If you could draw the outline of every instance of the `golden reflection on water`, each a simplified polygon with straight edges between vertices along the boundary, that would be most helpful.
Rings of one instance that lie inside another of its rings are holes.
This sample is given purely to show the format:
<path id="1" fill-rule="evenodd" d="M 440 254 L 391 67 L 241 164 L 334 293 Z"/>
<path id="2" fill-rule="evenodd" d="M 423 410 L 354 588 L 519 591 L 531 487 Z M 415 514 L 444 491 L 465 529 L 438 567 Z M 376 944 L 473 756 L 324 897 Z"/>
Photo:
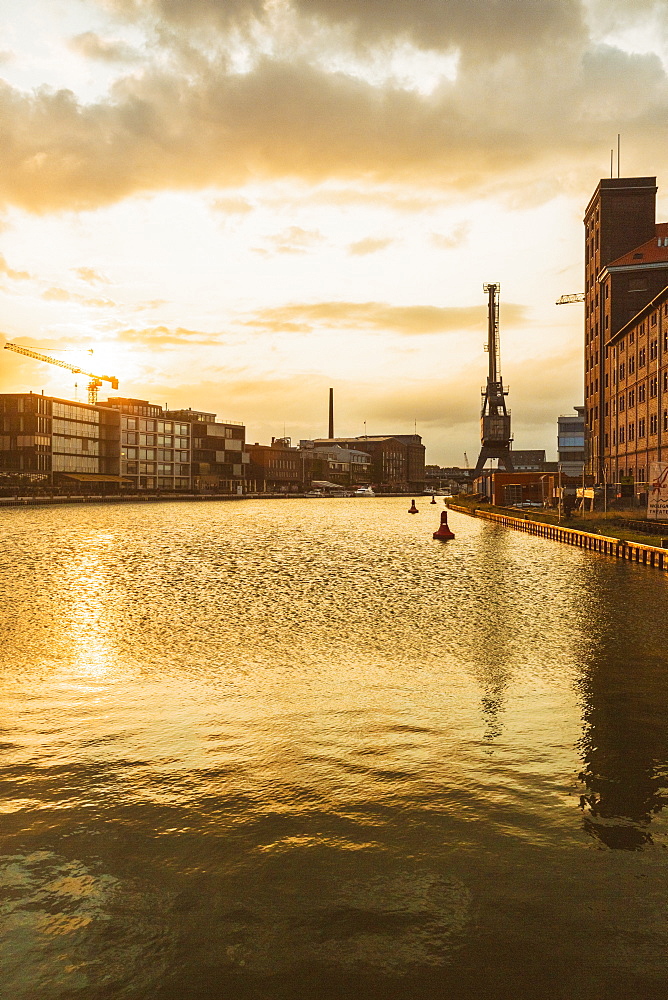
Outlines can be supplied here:
<path id="1" fill-rule="evenodd" d="M 624 862 L 630 850 L 655 877 L 666 838 L 667 670 L 662 617 L 668 582 L 662 575 L 453 515 L 456 539 L 444 546 L 431 539 L 439 509 L 408 518 L 403 500 L 183 504 L 2 512 L 14 531 L 1 542 L 5 571 L 0 587 L 7 612 L 0 642 L 9 883 L 5 883 L 12 930 L 0 956 L 9 959 L 13 997 L 29 1000 L 36 981 L 45 1000 L 81 989 L 89 1000 L 115 995 L 162 1000 L 228 994 L 244 1000 L 257 987 L 270 997 L 313 996 L 312 975 L 384 978 L 386 997 L 414 997 L 409 977 L 437 973 L 439 994 L 476 999 L 476 970 L 493 960 L 499 984 L 532 983 L 526 955 L 536 955 L 552 995 L 595 996 L 620 981 L 620 941 L 613 947 L 586 916 L 593 891 L 610 918 L 654 945 L 633 967 L 637 983 L 653 984 L 668 946 L 633 868 Z M 592 864 L 600 851 L 617 861 Z M 564 986 L 563 969 L 580 969 Z M 343 981 L 336 999 L 352 995 Z M 597 956 L 582 970 L 580 955 Z"/>

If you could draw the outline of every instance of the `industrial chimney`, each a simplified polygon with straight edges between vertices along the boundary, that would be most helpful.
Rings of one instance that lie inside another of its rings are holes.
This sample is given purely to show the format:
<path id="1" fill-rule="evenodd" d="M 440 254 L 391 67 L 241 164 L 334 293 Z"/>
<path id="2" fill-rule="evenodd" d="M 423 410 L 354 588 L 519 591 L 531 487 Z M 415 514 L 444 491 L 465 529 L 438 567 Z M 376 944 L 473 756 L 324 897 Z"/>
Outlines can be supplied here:
<path id="1" fill-rule="evenodd" d="M 329 419 L 328 438 L 333 440 L 334 436 L 334 392 L 333 388 L 329 388 Z"/>

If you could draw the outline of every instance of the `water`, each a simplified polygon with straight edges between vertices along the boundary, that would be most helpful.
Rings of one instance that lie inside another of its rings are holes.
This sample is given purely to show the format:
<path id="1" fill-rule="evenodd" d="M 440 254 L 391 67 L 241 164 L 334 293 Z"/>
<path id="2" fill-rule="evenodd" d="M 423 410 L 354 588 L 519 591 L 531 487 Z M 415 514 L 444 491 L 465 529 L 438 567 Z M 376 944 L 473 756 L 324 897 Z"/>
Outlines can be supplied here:
<path id="1" fill-rule="evenodd" d="M 187 1000 L 194 997 L 233 1000 L 548 998 L 552 1000 L 665 997 L 668 992 L 667 825 L 668 667 L 664 636 L 668 576 L 451 513 L 456 539 L 443 545 L 431 539 L 441 509 L 422 500 L 420 516 L 407 516 L 408 501 L 395 498 L 13 510 L 1 512 L 3 623 L 0 650 L 3 875 L 0 886 L 2 988 L 12 1000 Z"/>

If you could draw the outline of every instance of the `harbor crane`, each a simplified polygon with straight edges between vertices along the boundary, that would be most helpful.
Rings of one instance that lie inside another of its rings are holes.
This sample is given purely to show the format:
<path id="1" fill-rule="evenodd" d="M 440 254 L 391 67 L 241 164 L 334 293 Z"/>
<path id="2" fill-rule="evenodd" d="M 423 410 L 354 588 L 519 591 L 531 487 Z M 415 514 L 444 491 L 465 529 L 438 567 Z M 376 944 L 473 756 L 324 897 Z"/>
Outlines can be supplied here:
<path id="1" fill-rule="evenodd" d="M 12 343 L 6 342 L 4 348 L 25 356 L 64 368 L 76 374 L 83 374 L 90 378 L 87 388 L 88 392 L 88 403 L 94 405 L 98 402 L 98 391 L 105 381 L 110 383 L 113 389 L 118 389 L 118 380 L 116 376 L 98 375 L 85 371 L 79 367 L 70 364 L 64 361 Z"/>
<path id="2" fill-rule="evenodd" d="M 585 296 L 585 292 L 574 293 L 561 295 L 559 299 L 556 301 L 556 305 L 568 304 L 575 303 L 584 302 Z"/>
<path id="3" fill-rule="evenodd" d="M 511 417 L 504 401 L 509 389 L 504 387 L 500 369 L 499 324 L 499 312 L 498 303 L 500 287 L 498 283 L 485 283 L 482 290 L 488 295 L 488 340 L 485 346 L 489 359 L 489 368 L 486 386 L 482 387 L 481 426 L 481 450 L 472 476 L 475 480 L 482 471 L 488 459 L 497 459 L 509 473 L 514 471 L 511 454 Z"/>

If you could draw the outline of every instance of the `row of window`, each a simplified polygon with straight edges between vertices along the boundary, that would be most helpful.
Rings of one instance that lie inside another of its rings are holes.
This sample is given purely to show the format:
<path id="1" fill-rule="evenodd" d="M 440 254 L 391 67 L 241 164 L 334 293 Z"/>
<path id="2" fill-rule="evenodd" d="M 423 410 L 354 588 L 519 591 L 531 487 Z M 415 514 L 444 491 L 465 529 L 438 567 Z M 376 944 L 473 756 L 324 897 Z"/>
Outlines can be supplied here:
<path id="1" fill-rule="evenodd" d="M 154 475 L 157 469 L 162 470 L 163 474 L 171 474 L 173 472 L 179 476 L 190 476 L 190 465 L 176 465 L 161 463 L 141 461 L 130 461 L 122 463 L 121 470 L 122 475 L 134 475 L 141 474 Z"/>
<path id="2" fill-rule="evenodd" d="M 86 438 L 63 437 L 53 436 L 51 442 L 51 446 L 53 453 L 60 453 L 70 455 L 99 455 L 99 440 Z"/>
<path id="3" fill-rule="evenodd" d="M 631 422 L 626 426 L 622 426 L 612 431 L 612 442 L 613 446 L 632 442 L 636 439 L 643 439 L 646 435 L 646 419 L 643 417 L 638 419 L 636 427 L 635 422 Z M 659 425 L 659 416 L 656 412 L 649 415 L 649 437 L 654 436 L 658 433 Z M 668 431 L 668 410 L 664 410 L 662 424 L 663 431 Z M 606 433 L 605 438 L 605 444 L 608 445 L 608 436 Z"/>
<path id="4" fill-rule="evenodd" d="M 170 448 L 175 447 L 178 449 L 188 450 L 190 443 L 188 437 L 165 435 L 159 435 L 148 433 L 139 433 L 135 431 L 124 431 L 122 434 L 122 443 L 125 445 L 140 445 L 142 446 Z"/>
<path id="5" fill-rule="evenodd" d="M 122 426 L 124 429 L 151 433 L 166 434 L 171 434 L 175 433 L 185 436 L 190 436 L 190 424 L 180 424 L 169 421 L 158 420 L 154 418 L 150 419 L 140 419 L 123 415 L 122 420 Z"/>
<path id="6" fill-rule="evenodd" d="M 100 424 L 100 413 L 95 410 L 71 404 L 60 403 L 53 401 L 52 416 L 89 423 Z"/>

